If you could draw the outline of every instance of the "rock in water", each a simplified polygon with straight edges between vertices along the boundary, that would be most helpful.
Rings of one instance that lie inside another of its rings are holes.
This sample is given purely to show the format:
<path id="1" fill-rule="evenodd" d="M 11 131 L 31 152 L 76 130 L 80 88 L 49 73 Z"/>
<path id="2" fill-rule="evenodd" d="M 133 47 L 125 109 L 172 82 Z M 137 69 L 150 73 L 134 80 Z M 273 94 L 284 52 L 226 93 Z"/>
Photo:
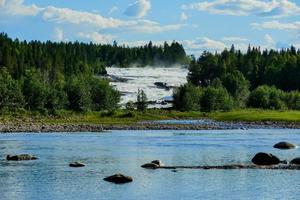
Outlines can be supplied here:
<path id="1" fill-rule="evenodd" d="M 7 155 L 6 159 L 9 161 L 21 161 L 30 160 L 34 160 L 38 159 L 37 157 L 27 154 L 22 154 L 18 155 L 12 155 L 14 156 Z"/>
<path id="2" fill-rule="evenodd" d="M 280 163 L 280 159 L 275 156 L 269 153 L 265 153 L 261 152 L 259 153 L 258 153 L 253 157 L 252 162 L 257 165 L 275 165 Z"/>
<path id="3" fill-rule="evenodd" d="M 151 163 L 158 165 L 159 167 L 164 166 L 163 162 L 159 160 L 153 160 Z"/>
<path id="4" fill-rule="evenodd" d="M 291 164 L 300 165 L 300 157 L 298 157 L 294 159 L 290 162 Z"/>
<path id="5" fill-rule="evenodd" d="M 117 184 L 121 184 L 128 183 L 133 181 L 133 178 L 129 176 L 126 176 L 122 174 L 117 174 L 104 178 L 105 181 L 111 182 Z"/>
<path id="6" fill-rule="evenodd" d="M 143 168 L 151 169 L 155 169 L 159 167 L 160 167 L 160 166 L 154 163 L 147 163 L 141 166 Z"/>
<path id="7" fill-rule="evenodd" d="M 292 149 L 296 148 L 296 145 L 286 142 L 280 142 L 276 144 L 272 147 L 279 149 Z"/>
<path id="8" fill-rule="evenodd" d="M 85 167 L 85 164 L 78 162 L 72 162 L 74 163 L 70 163 L 69 166 L 72 167 Z"/>

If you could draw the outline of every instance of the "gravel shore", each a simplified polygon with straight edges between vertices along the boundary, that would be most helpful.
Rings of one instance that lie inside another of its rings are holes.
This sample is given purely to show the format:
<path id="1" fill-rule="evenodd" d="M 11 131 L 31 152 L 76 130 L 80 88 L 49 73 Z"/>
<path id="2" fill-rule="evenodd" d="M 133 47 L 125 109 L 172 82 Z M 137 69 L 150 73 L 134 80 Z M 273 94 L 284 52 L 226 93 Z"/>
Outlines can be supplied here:
<path id="1" fill-rule="evenodd" d="M 11 122 L 7 123 L 0 123 L 0 133 L 25 132 L 100 132 L 110 130 L 217 130 L 240 129 L 260 129 L 277 128 L 300 129 L 300 123 L 286 122 L 223 122 L 212 121 L 210 122 L 195 124 L 182 124 L 150 122 L 143 122 L 134 124 L 126 125 L 92 124 L 54 124 L 32 123 L 22 123 L 18 122 L 16 123 Z"/>

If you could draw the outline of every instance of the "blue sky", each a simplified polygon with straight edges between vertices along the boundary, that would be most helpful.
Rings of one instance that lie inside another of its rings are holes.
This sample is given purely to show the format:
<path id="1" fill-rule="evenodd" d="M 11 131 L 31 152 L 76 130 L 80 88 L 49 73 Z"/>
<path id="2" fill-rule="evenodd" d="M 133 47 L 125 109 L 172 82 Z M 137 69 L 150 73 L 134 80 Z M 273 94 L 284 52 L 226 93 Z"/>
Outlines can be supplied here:
<path id="1" fill-rule="evenodd" d="M 205 50 L 212 51 L 220 51 L 232 44 L 244 51 L 249 44 L 266 48 L 282 48 L 293 45 L 300 48 L 300 0 L 207 0 L 203 1 L 197 0 L 88 0 L 0 0 L 0 31 L 8 33 L 10 37 L 29 40 L 76 41 L 103 43 L 111 43 L 115 40 L 120 44 L 125 44 L 131 46 L 143 45 L 151 40 L 157 44 L 161 44 L 165 41 L 177 40 L 183 44 L 189 54 L 198 55 Z"/>

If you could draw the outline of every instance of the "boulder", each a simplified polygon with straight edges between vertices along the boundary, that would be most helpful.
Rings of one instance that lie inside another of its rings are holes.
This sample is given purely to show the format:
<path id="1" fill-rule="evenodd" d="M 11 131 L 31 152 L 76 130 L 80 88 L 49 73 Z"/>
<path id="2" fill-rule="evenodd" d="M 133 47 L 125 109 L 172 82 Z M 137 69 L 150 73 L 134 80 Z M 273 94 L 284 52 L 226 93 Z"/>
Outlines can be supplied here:
<path id="1" fill-rule="evenodd" d="M 257 165 L 275 165 L 280 163 L 280 159 L 275 156 L 269 153 L 265 153 L 261 152 L 259 153 L 258 153 L 253 157 L 252 162 Z"/>
<path id="2" fill-rule="evenodd" d="M 286 142 L 280 142 L 276 144 L 272 147 L 279 149 L 292 149 L 296 148 L 296 145 Z"/>
<path id="3" fill-rule="evenodd" d="M 111 182 L 117 184 L 121 184 L 128 183 L 133 181 L 133 178 L 132 177 L 121 174 L 117 174 L 104 178 L 105 181 Z"/>
<path id="4" fill-rule="evenodd" d="M 143 168 L 151 169 L 155 169 L 159 167 L 160 167 L 160 166 L 154 163 L 147 163 L 141 166 Z"/>
<path id="5" fill-rule="evenodd" d="M 6 159 L 9 161 L 21 161 L 30 160 L 34 160 L 38 159 L 37 157 L 27 154 L 19 154 L 21 155 L 16 155 L 10 156 L 12 155 L 7 155 Z"/>
<path id="6" fill-rule="evenodd" d="M 159 160 L 153 160 L 151 163 L 158 165 L 159 167 L 164 166 L 163 162 Z"/>
<path id="7" fill-rule="evenodd" d="M 163 82 L 155 82 L 154 85 L 158 87 L 157 88 L 165 89 L 166 90 L 170 90 L 171 89 L 169 85 L 168 87 L 168 84 Z"/>
<path id="8" fill-rule="evenodd" d="M 299 165 L 300 165 L 300 157 L 298 157 L 294 159 L 290 162 L 290 164 Z"/>
<path id="9" fill-rule="evenodd" d="M 72 167 L 77 167 L 75 168 L 80 167 L 85 167 L 85 164 L 78 162 L 72 162 L 74 163 L 70 163 L 69 166 Z"/>

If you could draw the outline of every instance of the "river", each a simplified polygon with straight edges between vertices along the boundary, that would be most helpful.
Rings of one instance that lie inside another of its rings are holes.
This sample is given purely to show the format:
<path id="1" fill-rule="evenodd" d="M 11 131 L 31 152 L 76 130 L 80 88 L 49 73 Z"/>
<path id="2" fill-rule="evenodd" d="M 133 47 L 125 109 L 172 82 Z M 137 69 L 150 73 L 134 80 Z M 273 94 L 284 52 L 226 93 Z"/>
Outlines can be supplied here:
<path id="1" fill-rule="evenodd" d="M 136 101 L 138 89 L 142 89 L 146 94 L 149 101 L 159 101 L 165 99 L 170 99 L 173 93 L 173 87 L 177 87 L 187 82 L 186 77 L 189 71 L 185 68 L 179 67 L 171 67 L 167 68 L 163 67 L 149 67 L 139 68 L 135 67 L 127 68 L 121 68 L 111 67 L 107 69 L 108 75 L 122 79 L 111 82 L 111 83 L 116 89 L 120 91 L 122 95 L 121 100 L 121 104 L 123 105 L 129 101 Z M 155 83 L 156 82 L 165 83 L 172 89 L 168 90 L 156 86 Z M 155 104 L 148 107 L 167 107 L 171 104 L 163 106 L 159 104 Z"/>
<path id="2" fill-rule="evenodd" d="M 284 151 L 275 149 L 271 146 L 280 141 L 289 141 L 300 145 L 300 130 L 280 129 L 250 129 L 246 130 L 169 131 L 113 131 L 102 133 L 79 133 L 75 134 L 59 133 L 36 133 L 0 134 L 0 189 L 1 199 L 6 200 L 16 199 L 20 200 L 25 199 L 61 200 L 70 199 L 76 200 L 89 199 L 162 199 L 166 200 L 181 199 L 298 199 L 300 195 L 300 171 L 270 170 L 205 170 L 189 169 L 174 171 L 165 169 L 151 170 L 144 169 L 139 166 L 155 159 L 159 159 L 168 165 L 217 165 L 238 163 L 249 164 L 252 157 L 260 151 L 273 153 L 281 159 L 290 160 L 300 155 L 300 148 Z M 121 185 L 112 184 L 101 180 L 105 177 L 116 173 L 123 173 L 134 178 L 132 183 Z M 34 161 L 10 162 L 5 160 L 6 154 L 19 154 L 26 153 L 37 155 L 39 159 Z M 68 164 L 73 161 L 82 161 L 88 165 L 83 168 L 69 168 Z"/>

